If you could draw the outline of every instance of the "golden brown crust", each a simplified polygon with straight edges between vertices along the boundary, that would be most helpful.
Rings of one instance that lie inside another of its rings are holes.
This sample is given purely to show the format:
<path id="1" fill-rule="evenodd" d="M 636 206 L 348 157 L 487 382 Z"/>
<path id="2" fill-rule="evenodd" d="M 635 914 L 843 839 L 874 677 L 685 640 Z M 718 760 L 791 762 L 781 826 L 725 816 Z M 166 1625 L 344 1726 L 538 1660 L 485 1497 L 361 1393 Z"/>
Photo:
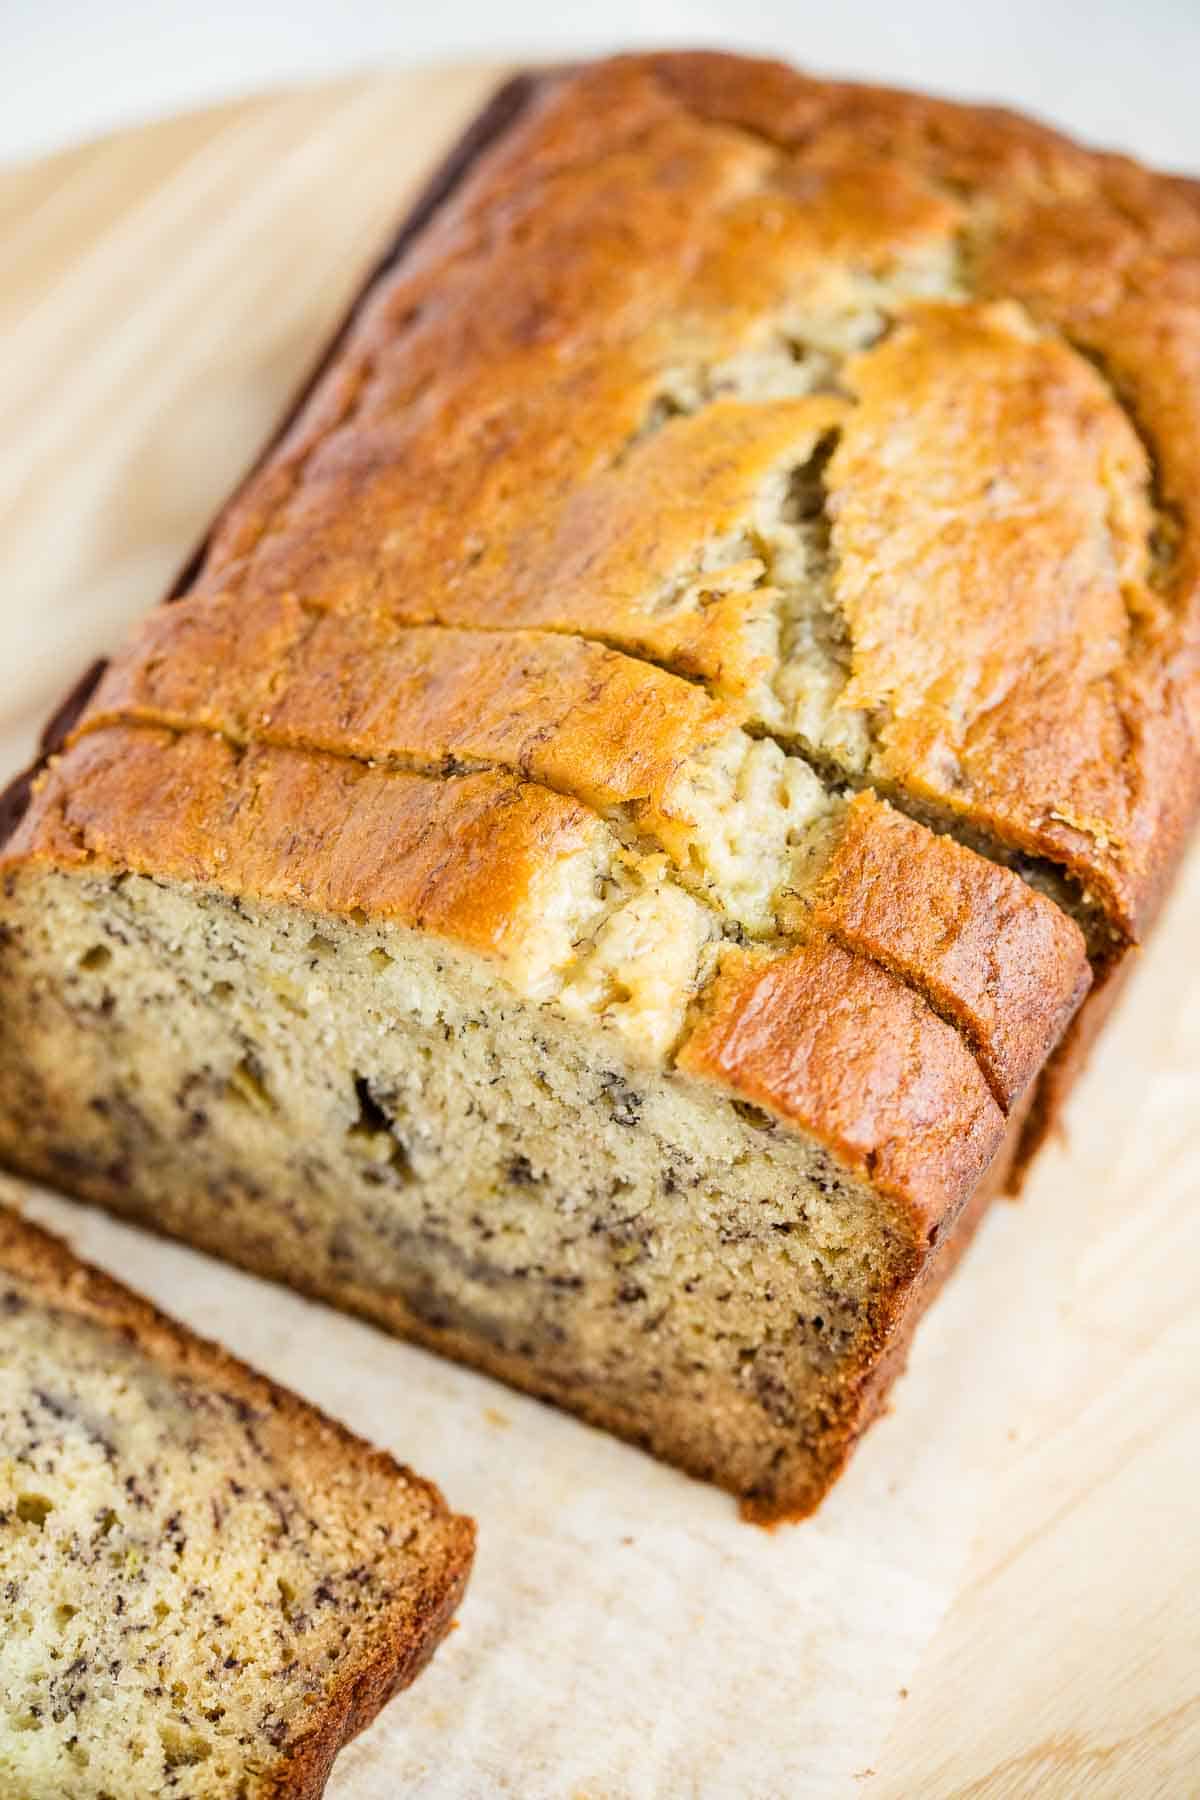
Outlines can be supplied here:
<path id="1" fill-rule="evenodd" d="M 83 731 L 122 721 L 206 727 L 243 742 L 251 739 L 430 770 L 475 764 L 503 766 L 602 810 L 659 795 L 683 759 L 729 727 L 729 712 L 687 680 L 586 639 L 546 631 L 475 631 L 464 628 L 395 626 L 373 614 L 311 614 L 290 594 L 248 608 L 225 594 L 188 599 L 148 615 L 130 648 L 107 672 L 86 714 Z"/>
<path id="2" fill-rule="evenodd" d="M 679 1068 L 692 1076 L 720 1083 L 811 1134 L 882 1191 L 901 1203 L 920 1242 L 956 1212 L 995 1152 L 1004 1131 L 1004 1119 L 962 1037 L 895 977 L 818 935 L 778 957 L 755 951 L 728 951 L 697 1022 L 678 1055 Z"/>
<path id="3" fill-rule="evenodd" d="M 1193 808 L 1200 364 L 1193 325 L 1200 272 L 1200 211 L 1193 188 L 1084 151 L 1029 122 L 915 97 L 810 80 L 778 66 L 717 56 L 623 58 L 554 81 L 375 296 L 341 360 L 296 430 L 222 523 L 197 586 L 202 592 L 293 593 L 322 608 L 378 610 L 390 619 L 596 632 L 736 694 L 752 672 L 747 628 L 762 617 L 762 580 L 724 568 L 700 607 L 649 609 L 697 546 L 742 516 L 775 451 L 802 455 L 804 411 L 848 434 L 830 473 L 840 600 L 851 626 L 853 696 L 888 708 L 874 769 L 1016 847 L 1055 857 L 1104 899 L 1118 932 L 1137 934 Z M 757 339 L 772 309 L 829 300 L 831 270 L 888 270 L 939 247 L 950 254 L 960 233 L 969 249 L 965 278 L 983 296 L 1016 297 L 1038 318 L 1108 362 L 1134 417 L 1151 435 L 1176 544 L 1166 582 L 1135 565 L 1153 530 L 1148 462 L 1114 392 L 1067 343 L 975 306 L 945 309 L 858 358 L 849 377 L 858 404 L 823 398 L 716 403 L 641 440 L 666 371 L 682 362 L 707 367 Z M 871 524 L 890 509 L 929 529 L 877 556 Z M 885 457 L 899 430 L 887 393 L 916 421 L 917 443 Z M 915 593 L 938 608 L 939 631 L 906 629 Z M 956 518 L 951 553 L 935 527 L 948 509 Z M 1026 506 L 1023 487 L 1046 476 L 1043 504 Z M 927 501 L 943 479 L 953 486 L 937 509 Z M 948 393 L 960 406 L 956 430 L 947 429 Z"/>
<path id="4" fill-rule="evenodd" d="M 880 708 L 874 774 L 1016 847 L 1058 859 L 1103 900 L 1119 935 L 1141 932 L 1195 808 L 1200 362 L 1193 322 L 1200 294 L 1200 204 L 1195 187 L 1078 148 L 1032 122 L 916 96 L 811 80 L 774 64 L 699 54 L 623 59 L 541 81 L 521 117 L 377 284 L 305 412 L 227 513 L 210 546 L 197 589 L 403 620 L 593 632 L 738 694 L 752 675 L 769 584 L 732 550 L 695 585 L 694 553 L 743 516 L 775 454 L 798 455 L 822 420 L 846 434 L 830 473 L 838 564 L 834 591 L 852 629 L 851 695 Z M 852 365 L 850 403 L 835 396 L 716 403 L 647 433 L 665 377 L 759 344 L 763 328 L 842 292 L 848 268 L 885 276 L 940 251 L 960 258 L 960 275 L 980 298 L 1014 298 L 1057 335 L 1032 337 L 1015 316 L 973 305 L 924 309 Z M 915 527 L 872 552 L 889 507 Z M 662 606 L 663 594 L 692 580 L 686 606 Z M 949 555 L 936 522 L 950 509 L 956 521 Z M 934 605 L 941 629 L 905 628 Z M 1149 460 L 1129 419 L 1153 440 Z M 1104 363 L 1105 380 L 1070 345 Z"/>
<path id="5" fill-rule="evenodd" d="M 573 487 L 551 469 L 529 477 L 537 503 L 515 490 L 471 496 L 432 489 L 424 472 L 408 495 L 389 495 L 376 517 L 355 517 L 354 547 L 333 563 L 346 487 L 322 497 L 320 524 L 295 533 L 282 524 L 264 531 L 243 574 L 210 563 L 197 585 L 197 593 L 260 597 L 295 592 L 314 610 L 375 612 L 393 625 L 436 624 L 493 630 L 539 629 L 593 638 L 707 681 L 719 694 L 744 694 L 767 665 L 754 630 L 770 617 L 773 592 L 745 531 L 761 495 L 787 468 L 804 462 L 846 409 L 838 398 L 813 396 L 752 404 L 725 398 L 642 437 L 643 418 L 652 408 L 656 371 L 635 378 L 639 416 L 608 408 L 595 423 L 599 441 Z M 463 486 L 478 478 L 462 448 L 452 469 Z M 531 422 L 558 446 L 562 417 Z M 429 578 L 439 559 L 448 565 L 444 583 Z M 377 477 L 391 485 L 399 479 L 390 464 Z M 414 458 L 434 456 L 431 442 L 411 451 Z M 605 361 L 594 379 L 614 379 Z M 450 508 L 463 509 L 450 533 Z"/>
<path id="6" fill-rule="evenodd" d="M 813 925 L 835 937 L 842 946 L 877 962 L 924 995 L 938 1013 L 962 1032 L 1003 1112 L 1008 1113 L 1058 1041 L 1089 986 L 1090 974 L 1082 934 L 1054 904 L 1005 870 L 968 851 L 950 838 L 934 835 L 866 792 L 850 802 L 845 824 L 806 908 Z"/>
<path id="7" fill-rule="evenodd" d="M 853 360 L 848 376 L 859 397 L 828 471 L 839 592 L 856 655 L 845 700 L 880 715 L 869 768 L 891 790 L 964 820 L 973 830 L 1058 863 L 1102 895 L 1113 921 L 1132 934 L 1139 896 L 1148 892 L 1161 835 L 1159 809 L 1173 803 L 1171 782 L 1140 791 L 1126 766 L 1144 648 L 1170 628 L 1170 612 L 1149 582 L 1149 469 L 1141 443 L 1093 367 L 1056 339 L 1034 336 L 1024 315 L 1004 310 L 940 304 L 916 309 L 877 350 Z"/>
<path id="8" fill-rule="evenodd" d="M 471 1519 L 450 1513 L 438 1488 L 332 1420 L 298 1396 L 255 1372 L 220 1346 L 196 1336 L 100 1270 L 79 1260 L 62 1241 L 0 1206 L 0 1267 L 34 1283 L 48 1302 L 118 1334 L 167 1371 L 218 1386 L 271 1415 L 315 1473 L 323 1460 L 354 1461 L 365 1481 L 380 1482 L 395 1490 L 401 1545 L 412 1529 L 414 1507 L 425 1514 L 418 1553 L 425 1558 L 415 1589 L 411 1583 L 413 1551 L 398 1550 L 403 1596 L 392 1617 L 379 1623 L 348 1668 L 330 1688 L 308 1727 L 291 1739 L 277 1767 L 265 1773 L 261 1793 L 291 1800 L 318 1800 L 337 1752 L 373 1719 L 387 1701 L 415 1678 L 445 1635 L 465 1590 L 474 1553 L 475 1527 Z"/>
<path id="9" fill-rule="evenodd" d="M 27 861 L 82 868 L 91 863 L 196 885 L 212 884 L 232 895 L 287 902 L 340 916 L 394 919 L 498 957 L 522 945 L 536 919 L 541 879 L 558 861 L 589 844 L 596 822 L 579 804 L 503 773 L 471 774 L 447 781 L 369 767 L 361 763 L 254 745 L 243 754 L 217 736 L 117 726 L 88 735 L 50 767 L 24 820 L 2 855 L 6 867 Z"/>
<path id="10" fill-rule="evenodd" d="M 655 73 L 694 113 L 727 126 L 761 132 L 802 160 L 883 154 L 967 205 L 962 227 L 966 277 L 981 299 L 1018 300 L 1034 320 L 1101 365 L 1113 411 L 1122 405 L 1145 444 L 1143 493 L 1159 513 L 1150 532 L 1150 566 L 1124 588 L 1133 615 L 1099 691 L 1080 708 L 1055 689 L 1059 713 L 1040 694 L 1034 640 L 1012 640 L 1003 679 L 1004 719 L 980 715 L 987 730 L 972 747 L 977 767 L 979 818 L 1013 842 L 1034 829 L 1044 849 L 1105 896 L 1114 925 L 1126 936 L 1143 936 L 1175 866 L 1197 806 L 1200 732 L 1200 336 L 1200 184 L 1145 169 L 1125 158 L 1088 151 L 1037 122 L 999 110 L 965 107 L 925 96 L 806 78 L 781 65 L 698 53 L 654 58 Z M 1073 654 L 1083 667 L 1106 652 L 1083 617 L 1067 622 L 1050 617 L 1057 660 L 1065 676 Z M 980 567 L 984 586 L 1007 617 L 1008 595 Z M 962 808 L 963 796 L 944 783 L 939 798 Z M 1064 346 L 1051 344 L 1042 352 L 1066 367 Z M 992 810 L 999 794 L 1006 800 L 1007 827 Z M 987 396 L 958 389 L 967 406 Z M 1084 378 L 1077 364 L 1069 380 L 1079 390 Z M 1025 681 L 1026 696 L 1007 690 Z"/>

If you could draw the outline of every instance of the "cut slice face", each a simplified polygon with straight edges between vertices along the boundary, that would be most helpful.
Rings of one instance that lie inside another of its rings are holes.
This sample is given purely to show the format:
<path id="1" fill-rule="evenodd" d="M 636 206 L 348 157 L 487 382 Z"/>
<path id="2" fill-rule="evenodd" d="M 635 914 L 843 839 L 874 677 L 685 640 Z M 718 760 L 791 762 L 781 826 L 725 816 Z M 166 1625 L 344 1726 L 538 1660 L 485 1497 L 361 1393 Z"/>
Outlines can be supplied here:
<path id="1" fill-rule="evenodd" d="M 71 1256 L 63 1245 L 0 1208 L 0 1554 L 5 1576 L 0 1604 L 0 1791 L 27 1800 L 152 1800 L 166 1792 L 206 1800 L 266 1800 L 281 1793 L 319 1796 L 336 1752 L 426 1661 L 450 1623 L 471 1563 L 472 1522 L 449 1514 L 435 1489 Z"/>

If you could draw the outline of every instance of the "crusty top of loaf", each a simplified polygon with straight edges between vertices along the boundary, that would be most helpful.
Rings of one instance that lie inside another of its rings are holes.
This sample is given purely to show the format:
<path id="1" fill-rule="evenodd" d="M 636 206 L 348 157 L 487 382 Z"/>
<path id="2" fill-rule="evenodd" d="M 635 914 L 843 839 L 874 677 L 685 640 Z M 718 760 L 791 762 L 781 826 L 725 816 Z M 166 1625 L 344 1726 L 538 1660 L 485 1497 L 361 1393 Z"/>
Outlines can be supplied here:
<path id="1" fill-rule="evenodd" d="M 158 612 L 112 670 L 8 859 L 104 861 L 370 917 L 388 915 L 496 952 L 538 928 L 538 881 L 616 817 L 667 842 L 677 773 L 732 732 L 747 732 L 990 852 L 992 864 L 864 795 L 844 813 L 822 874 L 768 946 L 727 955 L 681 1060 L 801 1122 L 876 1171 L 883 1125 L 848 1131 L 850 1064 L 813 1086 L 824 1034 L 797 1078 L 720 1029 L 720 1008 L 818 1006 L 819 982 L 762 970 L 867 967 L 967 1058 L 930 1150 L 895 1177 L 899 1188 L 965 1192 L 969 1171 L 944 1164 L 946 1132 L 988 1154 L 1007 1112 L 1059 1034 L 1088 981 L 1078 931 L 1001 861 L 1053 864 L 1119 945 L 1145 926 L 1192 814 L 1200 417 L 1200 205 L 1196 187 L 1078 147 L 1012 116 L 807 78 L 773 63 L 704 54 L 622 58 L 528 83 L 523 109 L 380 276 L 297 418 L 222 516 L 178 604 Z M 908 1128 L 929 1147 L 930 1096 L 909 1085 Z M 877 1118 L 878 1069 L 861 1071 L 859 1116 Z"/>
<path id="2" fill-rule="evenodd" d="M 1027 120 L 928 99 L 812 80 L 774 64 L 717 55 L 623 58 L 543 81 L 530 105 L 384 279 L 295 426 L 224 517 L 192 588 L 195 595 L 294 596 L 307 608 L 410 624 L 539 628 L 599 639 L 696 677 L 752 712 L 773 574 L 745 521 L 769 472 L 837 434 L 823 481 L 832 536 L 831 598 L 849 637 L 849 678 L 839 708 L 863 712 L 866 742 L 857 772 L 1072 872 L 1126 935 L 1145 921 L 1192 805 L 1196 771 L 1191 739 L 1200 506 L 1200 187 L 1081 149 Z M 826 391 L 790 394 L 742 359 L 773 355 L 784 341 L 801 351 L 836 341 L 840 361 Z"/>

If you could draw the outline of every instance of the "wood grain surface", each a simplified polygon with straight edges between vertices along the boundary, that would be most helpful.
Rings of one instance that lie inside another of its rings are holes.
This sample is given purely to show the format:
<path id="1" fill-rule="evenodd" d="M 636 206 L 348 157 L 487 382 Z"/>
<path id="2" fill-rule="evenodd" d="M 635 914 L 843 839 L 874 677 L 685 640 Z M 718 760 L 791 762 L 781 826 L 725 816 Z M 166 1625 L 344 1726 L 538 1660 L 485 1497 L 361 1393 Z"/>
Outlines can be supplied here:
<path id="1" fill-rule="evenodd" d="M 905 1691 L 891 1738 L 854 1786 L 873 1800 L 943 1797 L 1200 1795 L 1200 859 L 1194 856 L 1070 1112 L 1066 1139 L 1047 1150 L 1019 1210 L 985 1234 L 958 1281 L 970 1285 L 998 1358 L 1017 1340 L 1033 1374 L 1019 1409 L 988 1423 L 1000 1451 L 967 1580 Z M 359 80 L 263 98 L 143 128 L 0 176 L 0 398 L 4 427 L 0 456 L 0 777 L 15 769 L 64 685 L 161 591 L 270 426 L 421 175 L 497 77 L 495 69 L 456 68 Z M 988 1284 L 989 1244 L 1019 1233 L 1018 1280 Z"/>

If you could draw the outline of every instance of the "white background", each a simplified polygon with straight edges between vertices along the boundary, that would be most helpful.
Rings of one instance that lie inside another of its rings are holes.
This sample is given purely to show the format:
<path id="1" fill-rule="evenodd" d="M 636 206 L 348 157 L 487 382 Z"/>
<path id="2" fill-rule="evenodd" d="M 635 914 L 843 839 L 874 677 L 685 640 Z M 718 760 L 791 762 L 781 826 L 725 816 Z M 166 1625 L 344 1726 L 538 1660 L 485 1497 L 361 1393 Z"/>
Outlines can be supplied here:
<path id="1" fill-rule="evenodd" d="M 125 123 L 298 78 L 313 79 L 379 62 L 401 63 L 598 50 L 636 43 L 728 45 L 774 51 L 821 71 L 853 73 L 972 98 L 993 98 L 1035 109 L 1092 138 L 1180 168 L 1200 169 L 1200 0 L 992 0 L 985 6 L 962 0 L 697 0 L 428 0 L 414 7 L 399 0 L 135 0 L 0 0 L 0 159 L 15 159 Z"/>

